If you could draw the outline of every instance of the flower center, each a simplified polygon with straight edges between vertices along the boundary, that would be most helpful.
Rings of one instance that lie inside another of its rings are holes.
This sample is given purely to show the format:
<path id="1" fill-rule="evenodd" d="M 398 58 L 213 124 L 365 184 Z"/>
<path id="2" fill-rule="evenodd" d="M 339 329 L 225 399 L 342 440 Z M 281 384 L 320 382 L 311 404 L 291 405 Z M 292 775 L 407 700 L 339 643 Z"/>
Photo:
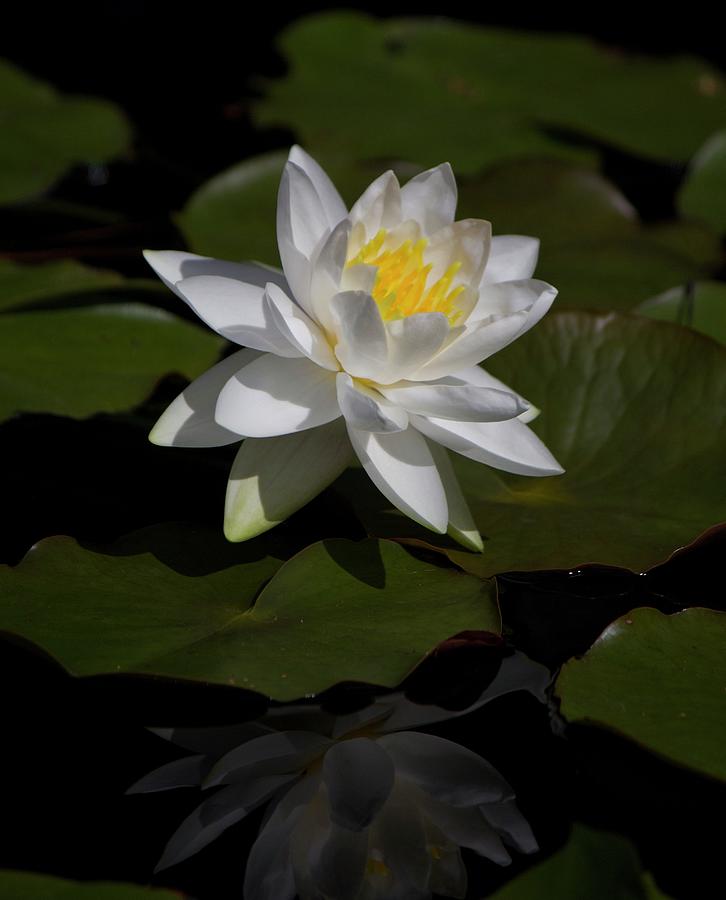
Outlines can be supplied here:
<path id="1" fill-rule="evenodd" d="M 406 240 L 394 250 L 383 249 L 387 233 L 386 229 L 382 229 L 360 249 L 357 255 L 347 262 L 346 267 L 362 264 L 378 267 L 372 294 L 379 307 L 383 320 L 388 321 L 403 318 L 416 313 L 439 312 L 446 316 L 451 326 L 455 325 L 463 313 L 456 303 L 456 299 L 464 289 L 463 284 L 452 288 L 452 281 L 461 267 L 461 262 L 453 262 L 441 277 L 431 285 L 426 284 L 433 263 L 424 264 L 424 252 L 428 242 L 424 237 L 416 241 Z"/>

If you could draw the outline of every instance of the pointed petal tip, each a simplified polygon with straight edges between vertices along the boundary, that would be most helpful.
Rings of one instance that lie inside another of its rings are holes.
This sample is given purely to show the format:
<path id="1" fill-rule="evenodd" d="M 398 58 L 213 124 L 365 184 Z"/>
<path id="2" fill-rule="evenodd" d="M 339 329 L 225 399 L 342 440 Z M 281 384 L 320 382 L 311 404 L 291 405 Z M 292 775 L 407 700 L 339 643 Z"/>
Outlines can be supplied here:
<path id="1" fill-rule="evenodd" d="M 461 531 L 455 528 L 450 525 L 447 534 L 465 548 L 473 552 L 480 553 L 484 551 L 484 544 L 479 531 Z"/>

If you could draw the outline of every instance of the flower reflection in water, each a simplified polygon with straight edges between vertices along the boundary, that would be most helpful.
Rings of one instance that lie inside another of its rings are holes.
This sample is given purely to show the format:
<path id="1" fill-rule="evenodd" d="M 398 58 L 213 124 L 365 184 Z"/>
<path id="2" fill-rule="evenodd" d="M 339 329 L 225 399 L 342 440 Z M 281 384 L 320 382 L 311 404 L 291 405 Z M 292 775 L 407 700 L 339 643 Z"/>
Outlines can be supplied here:
<path id="1" fill-rule="evenodd" d="M 502 866 L 511 862 L 508 847 L 528 854 L 538 849 L 530 827 L 516 807 L 513 791 L 499 772 L 473 751 L 443 738 L 411 729 L 467 714 L 504 693 L 526 689 L 542 700 L 550 673 L 521 654 L 505 658 L 495 680 L 472 706 L 456 712 L 411 703 L 401 694 L 390 695 L 351 715 L 334 716 L 313 705 L 273 708 L 261 721 L 219 728 L 155 729 L 157 734 L 194 753 L 151 772 L 128 790 L 134 794 L 195 785 L 215 791 L 183 821 L 168 843 L 156 871 L 188 858 L 259 806 L 268 803 L 261 829 L 249 855 L 244 886 L 244 900 L 283 900 L 325 898 L 332 900 L 380 900 L 430 897 L 431 893 L 460 898 L 466 894 L 467 876 L 459 848 L 466 848 Z"/>

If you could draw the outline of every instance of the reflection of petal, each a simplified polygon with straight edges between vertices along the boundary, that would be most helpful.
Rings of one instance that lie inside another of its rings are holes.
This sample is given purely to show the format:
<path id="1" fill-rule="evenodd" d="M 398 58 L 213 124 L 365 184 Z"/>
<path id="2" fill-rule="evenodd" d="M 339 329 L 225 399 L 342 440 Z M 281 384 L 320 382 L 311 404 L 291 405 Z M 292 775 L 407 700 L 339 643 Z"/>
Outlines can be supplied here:
<path id="1" fill-rule="evenodd" d="M 367 738 L 355 738 L 334 744 L 325 754 L 323 766 L 323 780 L 327 789 L 331 820 L 339 826 L 356 831 L 366 828 L 387 800 L 394 782 L 394 767 L 391 758 L 379 744 Z"/>
<path id="2" fill-rule="evenodd" d="M 418 732 L 398 732 L 388 734 L 378 739 L 394 761 L 396 772 L 411 780 L 438 801 L 456 806 L 469 806 L 509 799 L 512 795 L 511 788 L 497 770 L 471 750 L 440 737 Z"/>
<path id="3" fill-rule="evenodd" d="M 296 731 L 272 732 L 235 748 L 226 754 L 215 764 L 206 780 L 207 787 L 233 783 L 263 775 L 296 772 L 302 769 L 312 760 L 323 754 L 332 743 L 328 738 L 311 732 Z"/>
<path id="4" fill-rule="evenodd" d="M 179 787 L 200 785 L 208 769 L 205 755 L 196 755 L 175 760 L 160 767 L 147 774 L 129 788 L 125 793 L 130 794 L 146 793 L 163 791 Z"/>
<path id="5" fill-rule="evenodd" d="M 503 838 L 505 842 L 519 851 L 527 854 L 536 852 L 539 848 L 531 828 L 529 824 L 519 811 L 513 799 L 499 803 L 483 805 L 480 810 L 489 823 Z"/>
<path id="6" fill-rule="evenodd" d="M 265 354 L 243 368 L 230 378 L 219 394 L 215 412 L 215 420 L 224 427 L 250 437 L 261 438 L 287 434 L 325 424 L 340 416 L 335 387 L 335 375 L 327 369 L 323 369 L 306 358 L 286 359 L 269 354 Z"/>
<path id="7" fill-rule="evenodd" d="M 456 807 L 438 802 L 430 797 L 423 800 L 425 812 L 438 829 L 454 844 L 472 850 L 480 856 L 487 858 L 500 865 L 510 865 L 511 858 L 493 827 L 485 821 L 478 806 Z"/>
<path id="8" fill-rule="evenodd" d="M 176 864 L 200 851 L 229 827 L 244 818 L 247 814 L 267 800 L 279 788 L 296 777 L 293 773 L 261 777 L 243 784 L 230 785 L 201 804 L 185 819 L 171 837 L 157 866 L 155 872 Z"/>

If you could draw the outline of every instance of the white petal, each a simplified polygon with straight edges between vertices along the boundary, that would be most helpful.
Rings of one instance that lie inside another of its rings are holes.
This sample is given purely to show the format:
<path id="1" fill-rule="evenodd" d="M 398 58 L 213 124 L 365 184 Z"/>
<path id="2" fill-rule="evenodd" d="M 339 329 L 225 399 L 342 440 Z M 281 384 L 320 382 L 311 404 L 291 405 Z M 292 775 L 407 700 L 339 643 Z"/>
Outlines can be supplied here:
<path id="1" fill-rule="evenodd" d="M 196 447 L 223 446 L 240 440 L 241 435 L 218 424 L 214 417 L 215 409 L 219 393 L 230 378 L 245 365 L 261 356 L 258 351 L 243 349 L 232 354 L 210 369 L 190 384 L 170 405 L 155 424 L 149 436 L 150 442 L 163 446 Z"/>
<path id="2" fill-rule="evenodd" d="M 320 199 L 329 227 L 333 228 L 343 219 L 347 217 L 347 209 L 332 181 L 319 164 L 297 144 L 291 148 L 288 159 L 304 171 L 312 183 Z"/>
<path id="3" fill-rule="evenodd" d="M 264 300 L 267 310 L 279 332 L 299 351 L 318 365 L 333 371 L 339 371 L 339 365 L 325 336 L 317 324 L 278 287 L 270 282 L 265 289 Z"/>
<path id="4" fill-rule="evenodd" d="M 228 340 L 255 349 L 274 353 L 281 356 L 294 357 L 302 355 L 282 334 L 266 313 L 263 297 L 264 289 L 260 287 L 218 275 L 200 275 L 182 279 L 176 286 L 180 295 L 204 322 Z"/>
<path id="5" fill-rule="evenodd" d="M 368 241 L 381 229 L 389 229 L 401 223 L 401 206 L 400 187 L 394 172 L 389 170 L 372 182 L 351 209 L 349 217 L 354 225 L 360 222 L 364 225 Z"/>
<path id="6" fill-rule="evenodd" d="M 335 347 L 335 354 L 343 367 L 351 376 L 376 380 L 378 375 L 384 371 L 388 360 L 388 345 L 386 331 L 378 306 L 370 295 L 360 292 L 342 292 L 332 298 L 330 307 L 334 319 L 338 342 Z"/>
<path id="7" fill-rule="evenodd" d="M 511 859 L 496 832 L 485 820 L 477 807 L 459 808 L 433 800 L 428 800 L 425 804 L 425 810 L 433 823 L 450 841 L 459 846 L 473 850 L 478 855 L 504 866 L 511 864 Z"/>
<path id="8" fill-rule="evenodd" d="M 375 741 L 362 737 L 337 742 L 326 752 L 323 763 L 323 781 L 327 789 L 331 821 L 337 825 L 350 830 L 357 831 L 367 828 L 388 798 L 394 782 L 394 767 L 390 756 Z"/>
<path id="9" fill-rule="evenodd" d="M 527 423 L 533 420 L 540 414 L 540 410 L 529 401 L 518 394 L 507 385 L 479 366 L 475 366 L 458 371 L 453 378 L 478 386 L 504 391 L 511 394 L 515 394 L 526 409 L 516 417 L 521 421 Z"/>
<path id="10" fill-rule="evenodd" d="M 452 284 L 469 284 L 475 287 L 479 285 L 488 259 L 491 236 L 491 225 L 488 221 L 476 219 L 465 219 L 446 226 L 433 235 L 425 252 L 426 263 L 434 263 L 427 283 L 432 284 L 444 275 L 447 269 L 455 262 L 461 266 Z"/>
<path id="11" fill-rule="evenodd" d="M 539 849 L 537 841 L 528 822 L 518 809 L 514 800 L 509 800 L 499 803 L 481 805 L 480 811 L 489 824 L 501 835 L 506 843 L 523 853 L 534 853 Z"/>
<path id="12" fill-rule="evenodd" d="M 378 743 L 387 751 L 393 760 L 398 774 L 414 782 L 425 792 L 441 802 L 464 807 L 512 798 L 511 788 L 497 770 L 481 757 L 467 748 L 440 737 L 420 732 L 409 731 L 386 735 L 378 739 Z"/>
<path id="13" fill-rule="evenodd" d="M 466 548 L 480 553 L 483 549 L 483 542 L 453 469 L 447 450 L 433 442 L 429 442 L 429 448 L 440 475 L 446 496 L 449 520 L 447 533 Z"/>
<path id="14" fill-rule="evenodd" d="M 348 431 L 354 449 L 367 473 L 378 489 L 400 510 L 419 523 L 439 533 L 445 533 L 448 521 L 448 514 L 445 494 L 440 477 L 426 442 L 412 427 L 394 434 L 375 434 L 348 427 Z"/>
<path id="15" fill-rule="evenodd" d="M 528 408 L 517 395 L 497 389 L 472 385 L 454 377 L 449 377 L 433 382 L 413 382 L 403 381 L 380 388 L 383 395 L 408 411 L 426 416 L 433 416 L 460 421 L 496 422 L 516 417 Z"/>
<path id="16" fill-rule="evenodd" d="M 517 337 L 538 323 L 550 308 L 557 294 L 557 289 L 543 281 L 533 279 L 520 280 L 480 286 L 478 303 L 470 314 L 468 322 L 472 323 L 491 315 L 498 317 L 522 312 L 526 313 L 526 319 Z"/>
<path id="17" fill-rule="evenodd" d="M 247 814 L 260 805 L 284 784 L 292 779 L 295 775 L 274 775 L 260 778 L 242 785 L 232 785 L 219 792 L 198 806 L 181 824 L 169 840 L 162 856 L 154 871 L 156 872 L 176 864 L 200 851 L 229 827 L 244 818 Z"/>
<path id="18" fill-rule="evenodd" d="M 287 282 L 282 272 L 264 264 L 251 262 L 241 263 L 215 259 L 181 251 L 156 251 L 146 250 L 142 252 L 147 261 L 168 288 L 181 296 L 176 286 L 178 282 L 189 277 L 201 275 L 215 275 L 230 278 L 260 287 L 269 282 L 277 283 L 283 290 L 287 290 Z"/>
<path id="19" fill-rule="evenodd" d="M 485 319 L 466 325 L 462 333 L 457 336 L 427 363 L 414 373 L 408 376 L 409 380 L 420 381 L 430 381 L 456 373 L 489 357 L 505 346 L 518 336 L 526 325 L 527 312 L 520 312 L 494 320 Z"/>
<path id="20" fill-rule="evenodd" d="M 234 783 L 262 776 L 296 772 L 302 769 L 311 761 L 321 756 L 331 744 L 330 739 L 312 732 L 298 731 L 273 732 L 273 733 L 256 738 L 233 749 L 226 754 L 215 764 L 205 782 L 205 787 Z"/>
<path id="21" fill-rule="evenodd" d="M 379 380 L 383 383 L 390 383 L 405 378 L 429 361 L 438 351 L 451 331 L 446 317 L 440 313 L 419 313 L 386 323 L 385 327 L 388 337 L 388 363 L 385 370 L 381 372 Z"/>
<path id="22" fill-rule="evenodd" d="M 427 418 L 411 416 L 412 425 L 432 440 L 467 457 L 510 473 L 533 476 L 561 475 L 564 471 L 544 444 L 527 425 L 516 419 L 495 423 L 455 422 L 438 418 Z"/>
<path id="23" fill-rule="evenodd" d="M 540 242 L 538 238 L 516 235 L 497 235 L 492 238 L 489 257 L 483 276 L 483 283 L 490 283 L 530 278 L 536 267 L 539 252 Z"/>
<path id="24" fill-rule="evenodd" d="M 335 374 L 318 366 L 306 358 L 287 359 L 268 354 L 264 354 L 231 377 L 220 393 L 216 406 L 215 419 L 222 426 L 250 437 L 270 437 L 303 430 L 327 423 L 340 416 L 335 387 Z"/>
<path id="25" fill-rule="evenodd" d="M 320 427 L 277 437 L 245 440 L 234 461 L 227 487 L 224 528 L 227 539 L 236 542 L 246 540 L 268 530 L 283 521 L 315 497 L 338 477 L 355 460 L 343 420 L 339 419 Z"/>
<path id="26" fill-rule="evenodd" d="M 349 219 L 344 219 L 334 228 L 321 245 L 313 262 L 310 292 L 310 306 L 311 314 L 328 333 L 334 331 L 334 321 L 330 307 L 331 298 L 341 290 L 347 290 L 351 288 L 341 286 L 345 280 L 344 275 L 351 227 Z"/>
<path id="27" fill-rule="evenodd" d="M 408 427 L 408 416 L 406 412 L 373 390 L 354 380 L 346 373 L 339 373 L 336 380 L 338 403 L 348 425 L 354 428 L 379 433 L 400 432 Z"/>
<path id="28" fill-rule="evenodd" d="M 447 162 L 421 173 L 410 180 L 401 189 L 402 219 L 414 219 L 420 224 L 424 233 L 429 236 L 443 227 L 452 223 L 454 219 L 457 201 L 457 187 L 451 165 Z"/>

